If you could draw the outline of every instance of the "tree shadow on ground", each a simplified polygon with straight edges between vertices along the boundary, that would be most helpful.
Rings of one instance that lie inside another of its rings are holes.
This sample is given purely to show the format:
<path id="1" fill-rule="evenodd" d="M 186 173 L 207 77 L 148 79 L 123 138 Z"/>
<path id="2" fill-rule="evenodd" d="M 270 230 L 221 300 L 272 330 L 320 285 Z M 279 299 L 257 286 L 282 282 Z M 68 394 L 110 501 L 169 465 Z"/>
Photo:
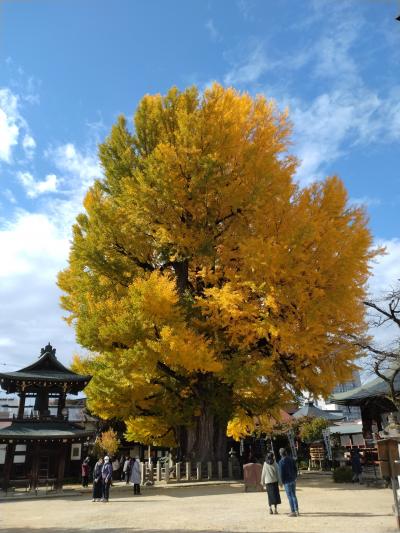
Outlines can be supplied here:
<path id="1" fill-rule="evenodd" d="M 140 496 L 135 496 L 132 489 L 128 490 L 124 488 L 117 487 L 110 491 L 110 502 L 115 501 L 127 501 L 131 502 L 136 501 L 151 501 L 152 497 L 158 496 L 163 496 L 167 498 L 186 498 L 206 496 L 214 496 L 230 494 L 245 494 L 244 485 L 219 485 L 197 486 L 182 486 L 174 487 L 173 485 L 165 487 L 156 487 L 142 488 L 142 492 Z M 69 494 L 48 495 L 30 496 L 27 497 L 23 495 L 16 497 L 2 498 L 0 503 L 10 503 L 45 500 L 52 501 L 52 500 L 77 501 L 85 500 L 92 501 L 92 494 L 88 492 L 85 493 Z M 257 491 L 250 491 L 246 494 L 253 494 Z"/>

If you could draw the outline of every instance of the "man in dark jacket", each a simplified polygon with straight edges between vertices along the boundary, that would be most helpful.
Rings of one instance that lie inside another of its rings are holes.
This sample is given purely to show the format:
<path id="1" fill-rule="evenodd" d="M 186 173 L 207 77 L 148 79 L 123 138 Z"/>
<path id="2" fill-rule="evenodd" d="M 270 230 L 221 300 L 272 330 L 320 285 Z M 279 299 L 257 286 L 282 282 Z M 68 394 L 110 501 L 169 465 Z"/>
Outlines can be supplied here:
<path id="1" fill-rule="evenodd" d="M 299 516 L 298 505 L 296 494 L 296 490 L 297 468 L 296 464 L 292 457 L 289 456 L 286 449 L 282 448 L 279 451 L 281 458 L 278 464 L 279 470 L 280 481 L 283 485 L 288 498 L 291 510 L 290 516 Z"/>

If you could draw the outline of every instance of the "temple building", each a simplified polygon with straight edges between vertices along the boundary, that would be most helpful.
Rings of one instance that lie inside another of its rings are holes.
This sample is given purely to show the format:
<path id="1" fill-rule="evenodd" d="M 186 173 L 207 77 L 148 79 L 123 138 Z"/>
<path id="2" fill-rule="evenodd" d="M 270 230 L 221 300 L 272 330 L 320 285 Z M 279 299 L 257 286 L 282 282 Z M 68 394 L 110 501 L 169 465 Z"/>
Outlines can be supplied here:
<path id="1" fill-rule="evenodd" d="M 56 351 L 49 343 L 41 352 L 39 359 L 32 364 L 15 372 L 0 373 L 0 386 L 9 394 L 18 395 L 19 401 L 16 413 L 0 421 L 0 482 L 3 490 L 16 486 L 25 486 L 30 489 L 35 489 L 40 485 L 50 486 L 56 489 L 62 488 L 64 477 L 69 477 L 79 471 L 83 450 L 83 445 L 87 443 L 94 432 L 80 423 L 72 423 L 68 418 L 68 411 L 66 407 L 66 399 L 69 394 L 76 395 L 83 390 L 92 377 L 77 374 L 61 364 L 56 357 Z"/>

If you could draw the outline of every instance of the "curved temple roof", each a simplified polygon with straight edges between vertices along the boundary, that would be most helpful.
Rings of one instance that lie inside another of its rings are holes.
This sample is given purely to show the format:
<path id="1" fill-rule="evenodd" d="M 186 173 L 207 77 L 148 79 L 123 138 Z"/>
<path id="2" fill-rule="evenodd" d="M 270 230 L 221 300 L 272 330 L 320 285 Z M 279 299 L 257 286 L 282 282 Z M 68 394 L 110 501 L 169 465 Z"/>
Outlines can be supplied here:
<path id="1" fill-rule="evenodd" d="M 314 406 L 313 402 L 305 402 L 307 403 L 291 416 L 295 418 L 307 417 L 314 418 L 323 418 L 334 421 L 338 421 L 343 419 L 343 415 L 337 414 L 338 413 L 333 413 L 327 410 L 322 410 L 315 406 Z"/>
<path id="2" fill-rule="evenodd" d="M 74 439 L 83 439 L 93 434 L 93 431 L 89 431 L 75 426 L 69 423 L 26 423 L 15 422 L 4 428 L 0 429 L 0 441 L 17 440 L 65 439 L 69 440 Z"/>
<path id="3" fill-rule="evenodd" d="M 0 386 L 8 392 L 14 392 L 20 388 L 17 384 L 28 383 L 46 383 L 48 382 L 56 384 L 68 383 L 72 385 L 75 390 L 81 390 L 89 383 L 91 376 L 80 375 L 65 367 L 57 358 L 55 354 L 56 350 L 49 344 L 44 348 L 42 348 L 40 358 L 32 364 L 19 370 L 14 372 L 0 373 Z"/>
<path id="4" fill-rule="evenodd" d="M 350 405 L 361 406 L 368 400 L 372 398 L 385 398 L 388 393 L 388 385 L 384 380 L 377 376 L 376 378 L 358 387 L 345 392 L 335 394 L 330 398 L 330 402 L 339 405 Z M 394 383 L 396 391 L 400 391 L 400 374 L 397 374 Z M 393 369 L 386 372 L 387 378 L 392 375 Z"/>

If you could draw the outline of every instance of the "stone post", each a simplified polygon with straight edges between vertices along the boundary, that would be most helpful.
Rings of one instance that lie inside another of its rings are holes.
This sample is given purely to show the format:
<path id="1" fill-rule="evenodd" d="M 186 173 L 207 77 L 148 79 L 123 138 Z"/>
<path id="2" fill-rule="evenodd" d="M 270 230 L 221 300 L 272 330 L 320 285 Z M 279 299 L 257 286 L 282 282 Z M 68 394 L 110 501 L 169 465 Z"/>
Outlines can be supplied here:
<path id="1" fill-rule="evenodd" d="M 210 461 L 208 462 L 207 463 L 207 476 L 210 481 L 212 478 L 212 462 Z"/>
<path id="2" fill-rule="evenodd" d="M 160 461 L 157 461 L 156 468 L 156 479 L 158 482 L 161 481 L 161 465 Z"/>
<path id="3" fill-rule="evenodd" d="M 179 462 L 177 462 L 175 466 L 176 472 L 176 481 L 179 482 L 181 478 L 181 463 Z"/>
<path id="4" fill-rule="evenodd" d="M 168 483 L 169 483 L 170 472 L 169 461 L 166 461 L 165 464 L 165 482 Z"/>
<path id="5" fill-rule="evenodd" d="M 190 462 L 186 462 L 186 480 L 189 481 L 190 481 L 191 477 L 191 464 Z"/>
<path id="6" fill-rule="evenodd" d="M 153 484 L 154 482 L 154 474 L 153 463 L 151 462 L 147 464 L 148 472 L 148 480 L 149 484 Z"/>
<path id="7" fill-rule="evenodd" d="M 218 479 L 222 480 L 223 476 L 223 468 L 222 461 L 218 461 Z"/>
<path id="8" fill-rule="evenodd" d="M 196 467 L 196 477 L 197 481 L 200 481 L 202 476 L 202 466 L 201 462 L 197 462 Z"/>
<path id="9" fill-rule="evenodd" d="M 144 485 L 145 479 L 145 465 L 142 461 L 140 464 L 141 476 L 141 484 Z"/>

